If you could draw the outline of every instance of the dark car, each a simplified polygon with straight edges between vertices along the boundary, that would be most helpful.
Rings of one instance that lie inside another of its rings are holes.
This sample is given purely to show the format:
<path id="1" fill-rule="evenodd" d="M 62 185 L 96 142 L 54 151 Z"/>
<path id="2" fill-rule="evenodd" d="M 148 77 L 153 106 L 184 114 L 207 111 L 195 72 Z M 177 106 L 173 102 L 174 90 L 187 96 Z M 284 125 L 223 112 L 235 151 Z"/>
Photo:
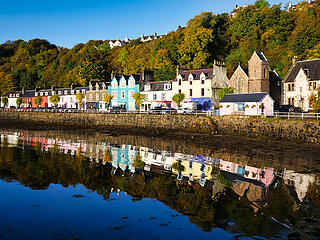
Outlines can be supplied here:
<path id="1" fill-rule="evenodd" d="M 277 107 L 275 107 L 275 112 L 294 112 L 294 106 L 290 105 L 281 105 Z"/>
<path id="2" fill-rule="evenodd" d="M 119 107 L 114 106 L 116 107 L 111 107 L 108 112 L 111 113 L 121 113 L 126 112 L 126 109 Z"/>

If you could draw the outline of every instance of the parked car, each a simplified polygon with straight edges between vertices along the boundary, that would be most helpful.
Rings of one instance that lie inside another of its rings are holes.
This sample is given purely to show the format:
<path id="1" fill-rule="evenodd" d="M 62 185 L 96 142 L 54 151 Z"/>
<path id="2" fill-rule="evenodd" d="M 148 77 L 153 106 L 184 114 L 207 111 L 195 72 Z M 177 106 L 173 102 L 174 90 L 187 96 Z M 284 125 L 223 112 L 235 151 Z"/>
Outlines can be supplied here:
<path id="1" fill-rule="evenodd" d="M 187 108 L 178 108 L 177 111 L 177 113 L 182 114 L 186 114 L 195 112 L 194 111 L 194 110 Z"/>
<path id="2" fill-rule="evenodd" d="M 162 110 L 163 111 L 166 109 L 160 106 L 156 106 L 158 107 L 155 107 L 149 110 L 148 113 L 151 114 L 162 114 Z"/>
<path id="3" fill-rule="evenodd" d="M 126 112 L 126 109 L 120 107 L 114 106 L 115 107 L 111 107 L 107 112 L 112 113 L 121 113 Z"/>
<path id="4" fill-rule="evenodd" d="M 177 112 L 177 110 L 173 108 L 164 108 L 161 112 L 161 114 L 176 114 Z"/>
<path id="5" fill-rule="evenodd" d="M 21 111 L 22 112 L 32 111 L 31 110 L 31 108 L 29 107 L 24 107 L 26 108 L 22 108 Z"/>
<path id="6" fill-rule="evenodd" d="M 281 105 L 277 107 L 275 107 L 275 112 L 294 112 L 294 106 L 290 105 Z"/>

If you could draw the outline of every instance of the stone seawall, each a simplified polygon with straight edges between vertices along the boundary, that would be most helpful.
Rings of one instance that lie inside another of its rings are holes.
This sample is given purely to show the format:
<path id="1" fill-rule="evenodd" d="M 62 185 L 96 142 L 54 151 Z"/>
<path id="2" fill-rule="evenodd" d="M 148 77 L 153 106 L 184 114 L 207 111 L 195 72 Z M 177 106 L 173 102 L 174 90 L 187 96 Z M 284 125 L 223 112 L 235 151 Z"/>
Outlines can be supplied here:
<path id="1" fill-rule="evenodd" d="M 123 114 L 100 114 L 78 113 L 68 113 L 6 112 L 0 112 L 0 120 L 15 123 L 38 125 L 68 126 L 86 128 L 96 128 L 100 130 L 107 129 L 111 130 L 124 129 L 143 134 L 148 133 L 152 134 L 157 133 L 168 135 L 176 133 L 185 135 L 200 134 L 211 136 L 217 134 L 240 135 L 246 136 L 263 137 L 274 139 L 282 139 L 303 142 L 307 142 L 320 143 L 320 121 L 307 121 L 281 120 L 247 117 L 217 117 L 197 116 L 171 115 Z"/>

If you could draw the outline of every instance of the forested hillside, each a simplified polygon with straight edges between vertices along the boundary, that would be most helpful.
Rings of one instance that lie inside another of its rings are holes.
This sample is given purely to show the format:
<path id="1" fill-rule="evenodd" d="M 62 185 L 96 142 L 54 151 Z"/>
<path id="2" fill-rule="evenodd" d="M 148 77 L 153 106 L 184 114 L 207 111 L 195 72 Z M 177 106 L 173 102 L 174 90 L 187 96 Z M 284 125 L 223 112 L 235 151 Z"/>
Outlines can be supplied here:
<path id="1" fill-rule="evenodd" d="M 117 47 L 110 49 L 108 41 L 90 41 L 85 44 L 79 44 L 70 49 L 59 47 L 52 44 L 45 40 L 34 39 L 27 42 L 22 40 L 11 41 L 0 45 L 0 92 L 4 93 L 9 89 L 28 88 L 58 86 L 69 86 L 73 84 L 87 85 L 91 79 L 105 80 L 110 78 L 111 71 L 122 72 L 126 74 L 139 73 L 143 68 L 154 69 L 157 80 L 174 79 L 176 66 L 194 69 L 211 67 L 215 59 L 227 62 L 228 74 L 231 74 L 239 62 L 245 67 L 253 51 L 263 51 L 271 64 L 272 68 L 278 71 L 279 75 L 284 77 L 291 65 L 291 60 L 293 56 L 304 59 L 320 58 L 320 0 L 311 5 L 306 2 L 302 2 L 293 10 L 288 11 L 285 7 L 278 5 L 271 6 L 264 0 L 259 0 L 255 4 L 240 8 L 234 11 L 232 15 L 225 13 L 216 15 L 211 12 L 204 12 L 189 20 L 185 28 L 180 28 L 159 39 L 141 44 L 139 39 L 133 41 L 121 48 Z"/>

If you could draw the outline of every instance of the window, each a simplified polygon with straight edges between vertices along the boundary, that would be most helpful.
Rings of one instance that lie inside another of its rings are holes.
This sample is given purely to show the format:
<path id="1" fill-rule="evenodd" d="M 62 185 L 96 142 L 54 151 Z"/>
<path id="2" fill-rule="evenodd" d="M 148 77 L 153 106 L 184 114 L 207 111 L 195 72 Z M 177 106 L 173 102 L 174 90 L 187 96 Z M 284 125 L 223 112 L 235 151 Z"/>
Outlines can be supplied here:
<path id="1" fill-rule="evenodd" d="M 92 91 L 92 87 L 91 83 L 89 87 L 90 91 Z"/>
<path id="2" fill-rule="evenodd" d="M 268 78 L 268 71 L 269 71 L 268 67 L 265 67 L 264 70 L 264 78 Z"/>
<path id="3" fill-rule="evenodd" d="M 133 98 L 133 95 L 136 93 L 134 92 L 136 91 L 133 90 L 129 91 L 129 97 Z"/>
<path id="4" fill-rule="evenodd" d="M 201 77 L 201 84 L 205 84 L 205 77 L 203 77 L 205 76 Z"/>
<path id="5" fill-rule="evenodd" d="M 71 94 L 74 94 L 76 92 L 73 90 L 71 90 Z"/>
<path id="6" fill-rule="evenodd" d="M 164 101 L 165 101 L 166 97 L 166 93 L 162 93 L 161 96 L 161 100 Z"/>
<path id="7" fill-rule="evenodd" d="M 132 88 L 135 86 L 135 81 L 133 80 L 129 80 L 129 87 Z"/>
<path id="8" fill-rule="evenodd" d="M 243 103 L 237 103 L 237 110 L 240 111 L 244 111 L 245 109 L 245 104 Z"/>
<path id="9" fill-rule="evenodd" d="M 144 94 L 144 100 L 147 101 L 148 101 L 148 94 Z"/>
<path id="10" fill-rule="evenodd" d="M 60 91 L 58 91 L 58 93 L 60 96 L 62 92 Z"/>
<path id="11" fill-rule="evenodd" d="M 156 101 L 157 99 L 157 94 L 153 94 L 153 101 Z"/>
<path id="12" fill-rule="evenodd" d="M 165 84 L 164 86 L 164 90 L 170 90 L 171 88 L 171 84 Z"/>
<path id="13" fill-rule="evenodd" d="M 193 75 L 191 73 L 189 76 L 189 81 L 192 81 L 193 79 Z"/>
<path id="14" fill-rule="evenodd" d="M 126 86 L 126 81 L 125 80 L 121 80 L 120 82 L 120 86 L 121 88 L 125 88 Z"/>
<path id="15" fill-rule="evenodd" d="M 194 82 L 190 81 L 190 85 L 192 85 L 192 83 Z"/>
<path id="16" fill-rule="evenodd" d="M 150 84 L 146 84 L 148 85 L 145 85 L 144 89 L 146 90 L 144 91 L 150 91 L 151 87 Z"/>
<path id="17" fill-rule="evenodd" d="M 192 95 L 192 89 L 190 89 L 189 92 L 190 98 Z"/>
<path id="18" fill-rule="evenodd" d="M 45 92 L 45 96 L 48 96 L 48 92 Z"/>
<path id="19" fill-rule="evenodd" d="M 65 89 L 64 94 L 68 94 L 68 91 L 66 90 Z"/>
<path id="20" fill-rule="evenodd" d="M 201 96 L 204 96 L 205 94 L 205 89 L 203 88 L 201 88 Z"/>
<path id="21" fill-rule="evenodd" d="M 99 101 L 99 94 L 97 92 L 96 97 L 96 101 Z"/>
<path id="22" fill-rule="evenodd" d="M 121 99 L 124 99 L 125 97 L 125 91 L 121 91 Z"/>
<path id="23" fill-rule="evenodd" d="M 178 80 L 178 85 L 181 85 L 181 79 Z"/>
<path id="24" fill-rule="evenodd" d="M 116 80 L 112 82 L 112 88 L 117 88 L 118 84 Z"/>
<path id="25" fill-rule="evenodd" d="M 304 69 L 306 76 L 309 77 L 309 69 Z"/>
<path id="26" fill-rule="evenodd" d="M 87 91 L 84 89 L 83 88 L 82 93 L 85 93 Z"/>
<path id="27" fill-rule="evenodd" d="M 182 92 L 181 89 L 180 90 L 179 88 L 178 93 L 182 94 L 180 93 Z"/>
<path id="28" fill-rule="evenodd" d="M 40 92 L 40 96 L 43 96 L 43 92 Z"/>
<path id="29" fill-rule="evenodd" d="M 117 99 L 118 97 L 118 95 L 116 91 L 114 91 L 112 92 L 113 98 L 113 99 Z"/>

